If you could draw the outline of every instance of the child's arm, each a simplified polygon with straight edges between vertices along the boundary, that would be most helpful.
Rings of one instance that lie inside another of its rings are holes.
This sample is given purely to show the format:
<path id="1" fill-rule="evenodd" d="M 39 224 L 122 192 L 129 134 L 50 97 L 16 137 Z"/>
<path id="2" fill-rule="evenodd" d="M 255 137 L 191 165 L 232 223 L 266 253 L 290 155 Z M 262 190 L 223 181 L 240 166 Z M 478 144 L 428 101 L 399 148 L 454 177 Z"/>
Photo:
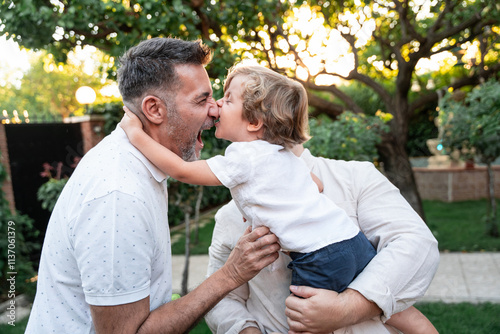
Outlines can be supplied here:
<path id="1" fill-rule="evenodd" d="M 389 325 L 394 327 L 401 331 L 405 334 L 437 334 L 438 332 L 429 320 L 419 310 L 414 307 L 411 307 L 403 311 L 393 315 L 386 323 Z"/>
<path id="2" fill-rule="evenodd" d="M 313 180 L 316 184 L 318 187 L 319 192 L 322 193 L 324 189 L 324 186 L 322 182 L 315 174 L 311 172 L 311 176 Z"/>
<path id="3" fill-rule="evenodd" d="M 197 161 L 187 162 L 171 151 L 151 138 L 150 136 L 143 131 L 142 124 L 138 117 L 125 107 L 125 114 L 120 123 L 120 125 L 127 135 L 132 144 L 145 155 L 148 160 L 149 160 L 161 170 L 178 181 L 191 184 L 214 186 L 222 184 L 211 170 L 206 162 L 202 160 Z"/>

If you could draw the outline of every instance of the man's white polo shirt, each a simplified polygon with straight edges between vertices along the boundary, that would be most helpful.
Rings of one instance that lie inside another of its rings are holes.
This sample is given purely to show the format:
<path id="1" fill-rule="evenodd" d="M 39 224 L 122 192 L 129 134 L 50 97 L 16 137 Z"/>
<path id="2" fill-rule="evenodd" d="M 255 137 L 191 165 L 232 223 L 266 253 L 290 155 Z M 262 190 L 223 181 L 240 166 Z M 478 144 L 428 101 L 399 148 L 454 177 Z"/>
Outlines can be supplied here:
<path id="1" fill-rule="evenodd" d="M 89 305 L 115 305 L 134 302 L 150 296 L 150 309 L 154 309 L 171 299 L 171 286 L 172 276 L 166 176 L 154 166 L 136 149 L 131 145 L 122 129 L 118 126 L 115 131 L 85 155 L 68 182 L 55 207 L 48 225 L 39 268 L 37 292 L 26 333 L 94 333 Z"/>

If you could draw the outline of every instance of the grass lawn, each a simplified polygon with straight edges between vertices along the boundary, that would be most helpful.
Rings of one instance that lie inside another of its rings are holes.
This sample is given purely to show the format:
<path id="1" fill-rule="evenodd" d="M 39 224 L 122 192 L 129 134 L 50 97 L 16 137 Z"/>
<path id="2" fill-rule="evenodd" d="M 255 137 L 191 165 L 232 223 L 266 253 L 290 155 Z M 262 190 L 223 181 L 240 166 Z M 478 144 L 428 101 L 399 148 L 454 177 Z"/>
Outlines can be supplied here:
<path id="1" fill-rule="evenodd" d="M 208 249 L 211 243 L 212 236 L 215 223 L 215 220 L 211 217 L 210 217 L 205 225 L 199 228 L 198 237 L 199 235 L 198 243 L 194 244 L 194 229 L 191 230 L 190 253 L 192 255 L 208 254 Z M 173 240 L 174 236 L 180 234 L 180 238 L 176 241 L 172 243 L 172 254 L 177 255 L 185 254 L 185 229 L 181 229 L 171 233 Z"/>
<path id="2" fill-rule="evenodd" d="M 436 328 L 440 334 L 454 334 L 458 333 L 479 334 L 483 334 L 500 333 L 500 305 L 488 303 L 482 304 L 472 304 L 464 303 L 456 304 L 434 303 L 422 303 L 415 306 L 425 315 L 426 315 Z"/>
<path id="3" fill-rule="evenodd" d="M 448 203 L 435 201 L 424 201 L 423 204 L 428 226 L 436 238 L 439 242 L 439 249 L 442 251 L 464 251 L 468 252 L 485 251 L 500 251 L 500 238 L 494 238 L 486 235 L 486 225 L 483 220 L 487 210 L 487 200 L 479 201 L 468 201 Z M 500 220 L 500 206 L 497 199 L 497 216 Z"/>

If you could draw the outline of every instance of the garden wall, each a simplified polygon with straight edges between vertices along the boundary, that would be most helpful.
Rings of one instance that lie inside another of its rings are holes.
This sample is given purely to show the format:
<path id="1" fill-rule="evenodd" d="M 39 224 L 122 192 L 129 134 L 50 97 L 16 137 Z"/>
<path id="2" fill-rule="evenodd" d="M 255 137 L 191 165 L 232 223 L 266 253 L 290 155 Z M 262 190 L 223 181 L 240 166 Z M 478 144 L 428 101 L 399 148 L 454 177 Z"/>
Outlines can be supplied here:
<path id="1" fill-rule="evenodd" d="M 487 172 L 486 167 L 476 167 L 472 169 L 456 168 L 419 168 L 415 167 L 413 168 L 418 190 L 422 199 L 427 200 L 440 200 L 445 202 L 449 202 L 480 199 L 488 197 Z M 500 166 L 493 166 L 493 170 L 495 181 L 495 193 L 497 198 L 500 198 Z"/>
<path id="2" fill-rule="evenodd" d="M 49 211 L 42 208 L 36 194 L 38 188 L 48 180 L 40 175 L 43 170 L 42 164 L 47 163 L 53 167 L 57 166 L 59 162 L 63 164 L 61 168 L 63 175 L 69 175 L 73 169 L 74 158 L 82 156 L 103 138 L 103 130 L 104 121 L 103 116 L 92 116 L 74 117 L 67 119 L 62 123 L 42 123 L 0 124 L 0 149 L 2 153 L 1 161 L 9 174 L 9 178 L 2 186 L 12 211 L 14 207 L 23 214 L 30 216 L 35 222 L 35 227 L 41 231 L 44 231 L 50 215 Z"/>

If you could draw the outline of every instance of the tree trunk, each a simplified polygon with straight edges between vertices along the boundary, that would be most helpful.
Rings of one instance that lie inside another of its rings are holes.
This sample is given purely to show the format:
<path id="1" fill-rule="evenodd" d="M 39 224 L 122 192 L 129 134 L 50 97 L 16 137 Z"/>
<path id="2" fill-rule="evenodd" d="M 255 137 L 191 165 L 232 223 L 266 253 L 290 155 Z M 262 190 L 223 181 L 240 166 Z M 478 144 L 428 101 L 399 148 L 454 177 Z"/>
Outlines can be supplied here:
<path id="1" fill-rule="evenodd" d="M 181 295 L 183 296 L 187 294 L 188 292 L 188 284 L 189 268 L 190 246 L 190 214 L 189 210 L 185 209 L 184 211 L 185 215 L 185 261 L 183 273 L 182 277 L 181 290 Z"/>
<path id="2" fill-rule="evenodd" d="M 425 220 L 425 216 L 420 196 L 418 192 L 412 168 L 406 150 L 405 145 L 392 136 L 387 136 L 379 146 L 379 152 L 381 160 L 383 163 L 384 173 L 389 180 L 398 188 L 403 196 L 417 213 Z"/>
<path id="3" fill-rule="evenodd" d="M 194 223 L 195 223 L 194 244 L 198 244 L 199 240 L 199 220 L 201 204 L 203 197 L 203 191 L 204 187 L 200 185 L 199 187 L 198 185 L 198 191 L 197 198 L 195 206 Z"/>
<path id="4" fill-rule="evenodd" d="M 493 171 L 492 168 L 492 164 L 488 162 L 487 166 L 488 178 L 488 184 L 489 188 L 488 197 L 490 203 L 489 206 L 489 213 L 487 218 L 488 230 L 489 235 L 495 237 L 499 237 L 499 233 L 497 221 L 497 213 L 495 193 L 494 184 L 495 184 Z"/>

